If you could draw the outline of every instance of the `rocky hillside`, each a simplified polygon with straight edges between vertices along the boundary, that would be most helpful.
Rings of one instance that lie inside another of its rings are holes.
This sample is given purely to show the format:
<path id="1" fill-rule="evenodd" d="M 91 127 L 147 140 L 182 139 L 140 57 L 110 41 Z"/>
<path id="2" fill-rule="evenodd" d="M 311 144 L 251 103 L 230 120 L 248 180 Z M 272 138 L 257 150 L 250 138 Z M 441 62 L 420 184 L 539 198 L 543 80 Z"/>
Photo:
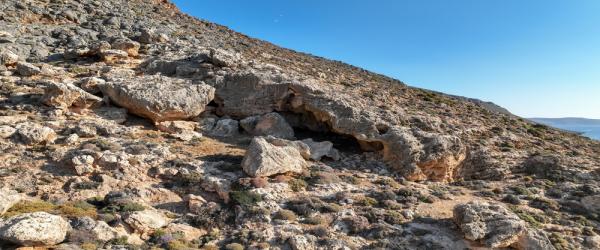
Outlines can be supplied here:
<path id="1" fill-rule="evenodd" d="M 600 143 L 518 118 L 493 104 L 410 87 L 399 81 L 342 63 L 284 49 L 179 12 L 173 4 L 163 0 L 2 0 L 0 10 L 0 250 L 31 246 L 58 249 L 455 249 L 484 248 L 551 249 L 600 249 Z"/>

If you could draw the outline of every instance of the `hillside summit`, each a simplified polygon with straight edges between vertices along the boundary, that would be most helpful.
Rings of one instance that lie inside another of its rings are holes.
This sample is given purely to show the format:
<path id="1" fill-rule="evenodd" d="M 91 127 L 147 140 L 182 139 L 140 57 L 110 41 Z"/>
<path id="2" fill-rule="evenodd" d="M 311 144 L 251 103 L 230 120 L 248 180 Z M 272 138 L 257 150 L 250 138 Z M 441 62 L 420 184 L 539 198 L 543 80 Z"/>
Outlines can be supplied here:
<path id="1" fill-rule="evenodd" d="M 166 0 L 4 0 L 0 4 L 0 250 L 32 246 L 56 249 L 482 249 L 600 249 L 600 142 L 523 120 L 490 103 L 410 87 L 402 82 L 339 62 L 291 51 L 235 32 L 224 27 L 185 15 Z"/>

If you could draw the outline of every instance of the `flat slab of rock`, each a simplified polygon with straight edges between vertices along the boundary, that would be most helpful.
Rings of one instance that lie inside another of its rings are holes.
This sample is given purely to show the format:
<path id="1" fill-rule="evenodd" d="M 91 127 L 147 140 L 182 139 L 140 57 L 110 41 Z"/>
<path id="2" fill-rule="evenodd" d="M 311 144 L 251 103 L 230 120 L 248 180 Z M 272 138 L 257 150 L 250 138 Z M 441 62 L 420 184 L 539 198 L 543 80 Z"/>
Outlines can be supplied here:
<path id="1" fill-rule="evenodd" d="M 472 202 L 459 205 L 454 208 L 454 220 L 466 238 L 473 241 L 479 241 L 487 247 L 494 248 L 500 248 L 507 247 L 517 242 L 526 232 L 526 223 L 513 213 L 501 205 L 482 202 Z"/>
<path id="2" fill-rule="evenodd" d="M 286 140 L 281 139 L 271 142 L 267 141 L 267 139 L 263 137 L 255 137 L 248 148 L 243 160 L 242 163 L 243 170 L 249 175 L 254 177 L 263 176 L 271 176 L 277 174 L 290 172 L 295 173 L 300 173 L 309 166 L 298 147 L 292 144 L 278 143 L 276 142 L 283 142 Z"/>
<path id="3" fill-rule="evenodd" d="M 213 87 L 205 84 L 195 84 L 190 81 L 170 78 L 161 76 L 145 76 L 128 79 L 119 79 L 99 85 L 100 90 L 115 103 L 127 109 L 131 113 L 148 118 L 155 122 L 174 120 L 182 120 L 197 116 L 204 111 L 206 105 L 213 100 L 215 91 Z"/>
<path id="4" fill-rule="evenodd" d="M 0 224 L 0 240 L 7 241 L 22 246 L 48 246 L 55 245 L 64 241 L 70 226 L 68 222 L 62 217 L 44 212 L 35 212 L 12 217 Z"/>

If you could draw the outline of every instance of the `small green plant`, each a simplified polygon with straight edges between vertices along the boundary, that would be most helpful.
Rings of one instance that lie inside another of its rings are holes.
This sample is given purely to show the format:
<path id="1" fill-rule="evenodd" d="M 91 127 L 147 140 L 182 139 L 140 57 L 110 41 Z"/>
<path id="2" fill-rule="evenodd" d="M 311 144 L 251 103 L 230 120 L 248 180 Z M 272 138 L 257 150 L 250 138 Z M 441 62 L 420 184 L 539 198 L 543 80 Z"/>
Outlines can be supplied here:
<path id="1" fill-rule="evenodd" d="M 241 205 L 246 206 L 252 206 L 257 203 L 261 201 L 262 201 L 262 196 L 259 194 L 243 190 L 241 191 L 234 191 L 230 192 L 230 196 L 232 200 Z"/>
<path id="2" fill-rule="evenodd" d="M 362 197 L 357 200 L 357 203 L 362 206 L 366 206 L 370 207 L 378 205 L 378 201 L 376 199 L 369 197 L 365 197 L 367 196 L 363 197 Z"/>
<path id="3" fill-rule="evenodd" d="M 7 218 L 27 213 L 40 212 L 47 212 L 51 213 L 56 209 L 55 205 L 51 203 L 43 201 L 21 201 L 10 208 L 2 217 Z"/>
<path id="4" fill-rule="evenodd" d="M 292 191 L 297 192 L 303 191 L 307 188 L 308 184 L 304 180 L 300 179 L 293 179 L 288 182 L 288 184 L 289 186 Z"/>

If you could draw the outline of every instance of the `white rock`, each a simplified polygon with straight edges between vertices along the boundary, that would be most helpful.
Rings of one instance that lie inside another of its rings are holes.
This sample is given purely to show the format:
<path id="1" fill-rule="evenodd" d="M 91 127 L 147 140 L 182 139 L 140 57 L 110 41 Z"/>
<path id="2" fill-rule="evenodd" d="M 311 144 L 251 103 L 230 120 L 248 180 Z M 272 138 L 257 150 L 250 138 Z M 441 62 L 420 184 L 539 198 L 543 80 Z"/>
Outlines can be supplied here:
<path id="1" fill-rule="evenodd" d="M 15 135 L 16 130 L 15 128 L 5 125 L 0 125 L 0 137 L 1 139 L 5 139 L 11 137 L 14 133 Z"/>
<path id="2" fill-rule="evenodd" d="M 4 189 L 0 189 L 0 215 L 2 215 L 3 214 L 15 204 L 19 202 L 22 198 L 20 194 L 13 190 Z"/>
<path id="3" fill-rule="evenodd" d="M 61 217 L 44 212 L 36 212 L 34 213 L 23 214 L 8 219 L 0 225 L 0 239 L 22 246 L 44 246 L 55 245 L 64 241 L 68 231 L 70 230 L 70 226 L 68 222 Z"/>
<path id="4" fill-rule="evenodd" d="M 30 145 L 43 143 L 48 144 L 53 143 L 57 137 L 57 136 L 54 130 L 48 127 L 42 126 L 38 124 L 28 122 L 28 123 L 19 124 L 17 127 L 17 133 L 20 137 L 21 141 L 25 143 Z"/>

